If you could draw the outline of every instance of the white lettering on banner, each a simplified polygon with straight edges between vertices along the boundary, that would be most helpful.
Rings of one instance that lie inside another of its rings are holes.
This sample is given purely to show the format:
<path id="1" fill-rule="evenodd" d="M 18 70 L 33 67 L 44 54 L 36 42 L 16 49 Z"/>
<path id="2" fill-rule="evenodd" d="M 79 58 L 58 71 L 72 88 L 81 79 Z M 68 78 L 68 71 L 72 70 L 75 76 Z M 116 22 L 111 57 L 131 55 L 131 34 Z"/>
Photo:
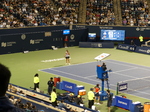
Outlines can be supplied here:
<path id="1" fill-rule="evenodd" d="M 1 45 L 1 47 L 5 47 L 12 46 L 17 43 L 15 42 L 2 42 Z"/>
<path id="2" fill-rule="evenodd" d="M 150 53 L 150 49 L 147 50 L 139 49 L 139 51 L 147 53 Z"/>
<path id="3" fill-rule="evenodd" d="M 72 89 L 74 87 L 66 85 L 64 86 L 67 88 Z"/>
<path id="4" fill-rule="evenodd" d="M 98 27 L 101 29 L 113 29 L 113 27 Z"/>
<path id="5" fill-rule="evenodd" d="M 130 50 L 134 50 L 134 47 L 130 47 Z"/>
<path id="6" fill-rule="evenodd" d="M 119 45 L 118 48 L 125 49 L 129 49 L 129 46 L 125 46 Z"/>
<path id="7" fill-rule="evenodd" d="M 139 31 L 150 30 L 150 28 L 146 27 L 140 27 L 142 28 L 137 27 L 136 30 L 137 31 Z"/>
<path id="8" fill-rule="evenodd" d="M 49 62 L 58 61 L 65 60 L 65 58 L 60 58 L 56 59 L 47 60 L 43 60 L 40 62 Z"/>
<path id="9" fill-rule="evenodd" d="M 30 43 L 31 44 L 38 44 L 42 42 L 43 40 L 44 39 L 40 39 L 32 40 L 31 38 Z"/>
<path id="10" fill-rule="evenodd" d="M 77 28 L 82 27 L 80 28 L 85 28 L 87 26 L 82 26 L 76 25 Z"/>
<path id="11" fill-rule="evenodd" d="M 123 85 L 119 87 L 119 90 L 122 90 L 127 89 L 127 85 Z"/>
<path id="12" fill-rule="evenodd" d="M 102 47 L 102 44 L 100 43 L 98 43 L 98 47 Z"/>
<path id="13" fill-rule="evenodd" d="M 16 42 L 7 42 L 7 46 L 13 46 L 11 45 L 16 44 Z"/>
<path id="14" fill-rule="evenodd" d="M 125 105 L 127 105 L 127 103 L 122 101 L 118 100 L 118 103 Z"/>
<path id="15" fill-rule="evenodd" d="M 94 47 L 102 47 L 102 44 L 100 43 L 91 43 L 91 46 Z"/>

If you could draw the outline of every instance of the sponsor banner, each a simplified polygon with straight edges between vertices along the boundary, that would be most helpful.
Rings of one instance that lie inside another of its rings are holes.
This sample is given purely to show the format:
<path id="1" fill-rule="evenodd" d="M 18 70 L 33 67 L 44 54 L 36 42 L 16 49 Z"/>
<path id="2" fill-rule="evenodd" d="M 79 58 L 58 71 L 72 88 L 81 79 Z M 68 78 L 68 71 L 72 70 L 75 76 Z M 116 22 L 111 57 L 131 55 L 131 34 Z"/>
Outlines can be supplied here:
<path id="1" fill-rule="evenodd" d="M 70 82 L 64 81 L 62 81 L 62 90 L 64 90 L 69 91 L 74 93 L 76 88 L 76 84 Z"/>
<path id="2" fill-rule="evenodd" d="M 124 44 L 118 44 L 117 49 L 125 50 L 130 51 L 135 51 L 136 47 L 136 46 Z"/>
<path id="3" fill-rule="evenodd" d="M 128 84 L 126 83 L 120 83 L 122 84 L 118 84 L 118 91 L 122 91 L 127 90 L 128 86 Z"/>
<path id="4" fill-rule="evenodd" d="M 90 48 L 114 48 L 114 44 L 110 42 L 109 43 L 105 42 L 79 42 L 79 47 Z"/>
<path id="5" fill-rule="evenodd" d="M 146 54 L 149 54 L 150 56 L 150 47 L 142 47 L 138 46 L 138 48 L 137 46 L 135 52 Z"/>
<path id="6" fill-rule="evenodd" d="M 132 100 L 127 99 L 120 96 L 115 96 L 116 103 L 115 104 L 117 105 L 114 105 L 125 109 L 130 110 L 130 108 L 132 105 Z"/>

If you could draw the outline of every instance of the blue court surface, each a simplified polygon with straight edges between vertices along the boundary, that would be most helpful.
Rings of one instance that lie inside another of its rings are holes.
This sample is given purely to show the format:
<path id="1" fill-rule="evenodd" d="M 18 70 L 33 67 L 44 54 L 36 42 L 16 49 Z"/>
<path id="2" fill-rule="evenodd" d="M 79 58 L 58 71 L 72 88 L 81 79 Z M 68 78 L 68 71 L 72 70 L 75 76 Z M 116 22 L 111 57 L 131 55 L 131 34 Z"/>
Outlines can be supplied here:
<path id="1" fill-rule="evenodd" d="M 113 60 L 103 60 L 105 61 L 97 62 L 92 62 L 80 64 L 71 65 L 59 67 L 45 69 L 39 70 L 41 71 L 53 74 L 60 76 L 69 78 L 75 80 L 91 84 L 95 85 L 97 84 L 101 84 L 101 80 L 100 80 L 95 77 L 97 77 L 96 66 L 99 64 L 103 64 L 101 63 L 105 62 L 107 66 L 107 69 L 111 69 L 113 71 L 108 73 L 109 75 L 109 83 L 110 89 L 115 90 L 116 90 L 117 82 L 123 81 L 127 81 L 128 85 L 128 90 L 131 90 L 129 91 L 124 91 L 128 94 L 131 94 L 135 96 L 138 96 L 143 98 L 150 99 L 150 67 L 143 66 L 129 63 Z M 107 87 L 106 83 L 105 82 L 105 87 Z"/>

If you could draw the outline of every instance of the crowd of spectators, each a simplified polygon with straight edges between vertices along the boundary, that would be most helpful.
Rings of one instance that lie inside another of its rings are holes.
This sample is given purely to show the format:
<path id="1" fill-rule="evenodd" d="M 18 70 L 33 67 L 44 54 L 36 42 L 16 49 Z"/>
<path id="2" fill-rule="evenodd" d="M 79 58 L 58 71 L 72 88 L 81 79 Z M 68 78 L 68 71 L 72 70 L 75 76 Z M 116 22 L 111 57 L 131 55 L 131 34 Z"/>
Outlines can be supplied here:
<path id="1" fill-rule="evenodd" d="M 70 102 L 68 103 L 73 103 L 78 105 L 83 104 L 82 97 L 80 95 L 76 96 L 72 93 L 71 93 L 67 95 L 65 93 L 65 97 L 59 94 L 58 95 L 64 99 L 60 101 L 57 101 L 58 103 L 59 104 L 54 107 L 57 108 L 61 110 L 64 110 L 68 112 L 77 112 L 77 110 L 68 105 L 66 105 L 68 104 L 64 102 L 64 100 Z M 30 102 L 25 102 L 27 103 L 22 102 L 22 99 L 20 98 L 15 98 L 14 96 L 10 95 L 7 96 L 9 100 L 10 100 L 13 105 L 20 109 L 24 110 L 26 112 L 39 112 L 39 108 L 38 110 L 35 105 L 34 105 Z M 19 90 L 19 87 L 18 89 L 14 86 L 11 84 L 9 84 L 8 87 L 8 91 L 12 93 L 14 93 L 18 95 L 26 97 L 26 93 L 23 92 L 23 90 Z M 49 104 L 53 106 L 51 103 Z M 41 111 L 44 112 L 44 111 L 45 110 Z M 51 100 L 51 97 L 50 98 Z"/>
<path id="2" fill-rule="evenodd" d="M 47 25 L 45 26 L 52 25 L 64 25 L 77 24 L 78 22 L 78 17 L 80 5 L 81 0 L 10 0 L 4 1 L 4 0 L 0 2 L 0 28 L 12 28 L 16 27 L 37 26 L 42 26 Z M 150 26 L 150 15 L 148 7 L 148 4 L 146 0 L 121 0 L 122 23 L 123 25 L 138 26 Z M 86 17 L 86 24 L 91 25 L 115 25 L 115 17 L 113 7 L 113 0 L 87 0 Z"/>
<path id="3" fill-rule="evenodd" d="M 79 21 L 77 21 L 79 8 L 79 0 L 53 0 L 53 2 L 49 0 L 14 0 L 9 0 L 7 1 L 2 1 L 0 7 L 0 28 L 11 28 L 16 27 L 35 26 L 54 25 L 64 24 L 62 25 L 75 24 Z"/>
<path id="4" fill-rule="evenodd" d="M 23 103 L 21 98 L 16 98 L 12 95 L 6 95 L 14 106 L 16 106 L 16 107 L 21 109 L 25 111 L 26 112 L 38 112 L 38 110 L 35 105 L 34 105 L 30 102 Z M 14 85 L 9 84 L 8 89 L 8 91 L 14 93 L 18 95 L 26 97 L 25 96 L 27 95 L 21 90 L 16 90 L 18 89 L 14 87 L 16 86 L 12 86 Z"/>
<path id="5" fill-rule="evenodd" d="M 122 20 L 122 23 L 123 25 L 138 26 L 150 26 L 150 15 L 148 7 L 148 4 L 146 0 L 121 0 L 122 17 L 123 22 Z"/>
<path id="6" fill-rule="evenodd" d="M 19 27 L 23 27 L 26 26 L 22 23 L 24 22 L 22 22 L 16 18 L 13 14 L 11 14 L 7 11 L 2 8 L 2 3 L 0 6 L 0 28 L 8 28 Z"/>
<path id="7" fill-rule="evenodd" d="M 68 24 L 74 24 L 78 23 L 78 16 L 79 10 L 80 0 L 53 0 L 56 7 L 57 7 L 58 11 L 59 19 L 61 20 L 59 20 L 61 24 L 65 25 Z"/>
<path id="8" fill-rule="evenodd" d="M 36 107 L 35 105 L 34 105 L 30 102 L 23 103 L 21 98 L 15 98 L 14 96 L 10 95 L 8 97 L 11 102 L 18 108 L 24 110 L 26 112 L 39 112 L 39 111 Z"/>
<path id="9" fill-rule="evenodd" d="M 115 25 L 115 17 L 113 9 L 113 0 L 88 0 L 87 4 L 86 17 L 86 24 L 91 25 Z"/>

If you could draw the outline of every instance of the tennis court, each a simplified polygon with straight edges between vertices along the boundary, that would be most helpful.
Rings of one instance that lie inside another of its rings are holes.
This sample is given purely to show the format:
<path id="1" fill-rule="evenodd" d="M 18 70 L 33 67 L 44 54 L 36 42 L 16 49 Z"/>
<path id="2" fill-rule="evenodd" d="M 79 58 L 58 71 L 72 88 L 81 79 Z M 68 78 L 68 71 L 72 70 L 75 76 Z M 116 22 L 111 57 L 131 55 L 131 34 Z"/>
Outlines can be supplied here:
<path id="1" fill-rule="evenodd" d="M 150 90 L 150 78 L 149 74 L 150 70 L 150 67 L 143 66 L 129 63 L 113 60 L 105 60 L 101 62 L 88 62 L 90 63 L 77 64 L 73 65 L 51 68 L 39 70 L 41 71 L 57 75 L 61 77 L 65 77 L 83 82 L 95 85 L 96 84 L 98 83 L 101 84 L 101 80 L 97 79 L 96 66 L 96 65 L 101 64 L 102 64 L 102 62 L 105 62 L 107 66 L 107 69 L 111 69 L 112 71 L 113 72 L 109 72 L 109 83 L 110 89 L 115 90 L 116 90 L 117 82 L 123 81 L 127 81 L 128 83 L 128 89 L 131 91 L 125 91 L 126 93 L 141 97 L 143 98 L 150 99 L 150 94 L 149 96 Z M 106 83 L 105 86 L 106 87 L 107 87 Z"/>

